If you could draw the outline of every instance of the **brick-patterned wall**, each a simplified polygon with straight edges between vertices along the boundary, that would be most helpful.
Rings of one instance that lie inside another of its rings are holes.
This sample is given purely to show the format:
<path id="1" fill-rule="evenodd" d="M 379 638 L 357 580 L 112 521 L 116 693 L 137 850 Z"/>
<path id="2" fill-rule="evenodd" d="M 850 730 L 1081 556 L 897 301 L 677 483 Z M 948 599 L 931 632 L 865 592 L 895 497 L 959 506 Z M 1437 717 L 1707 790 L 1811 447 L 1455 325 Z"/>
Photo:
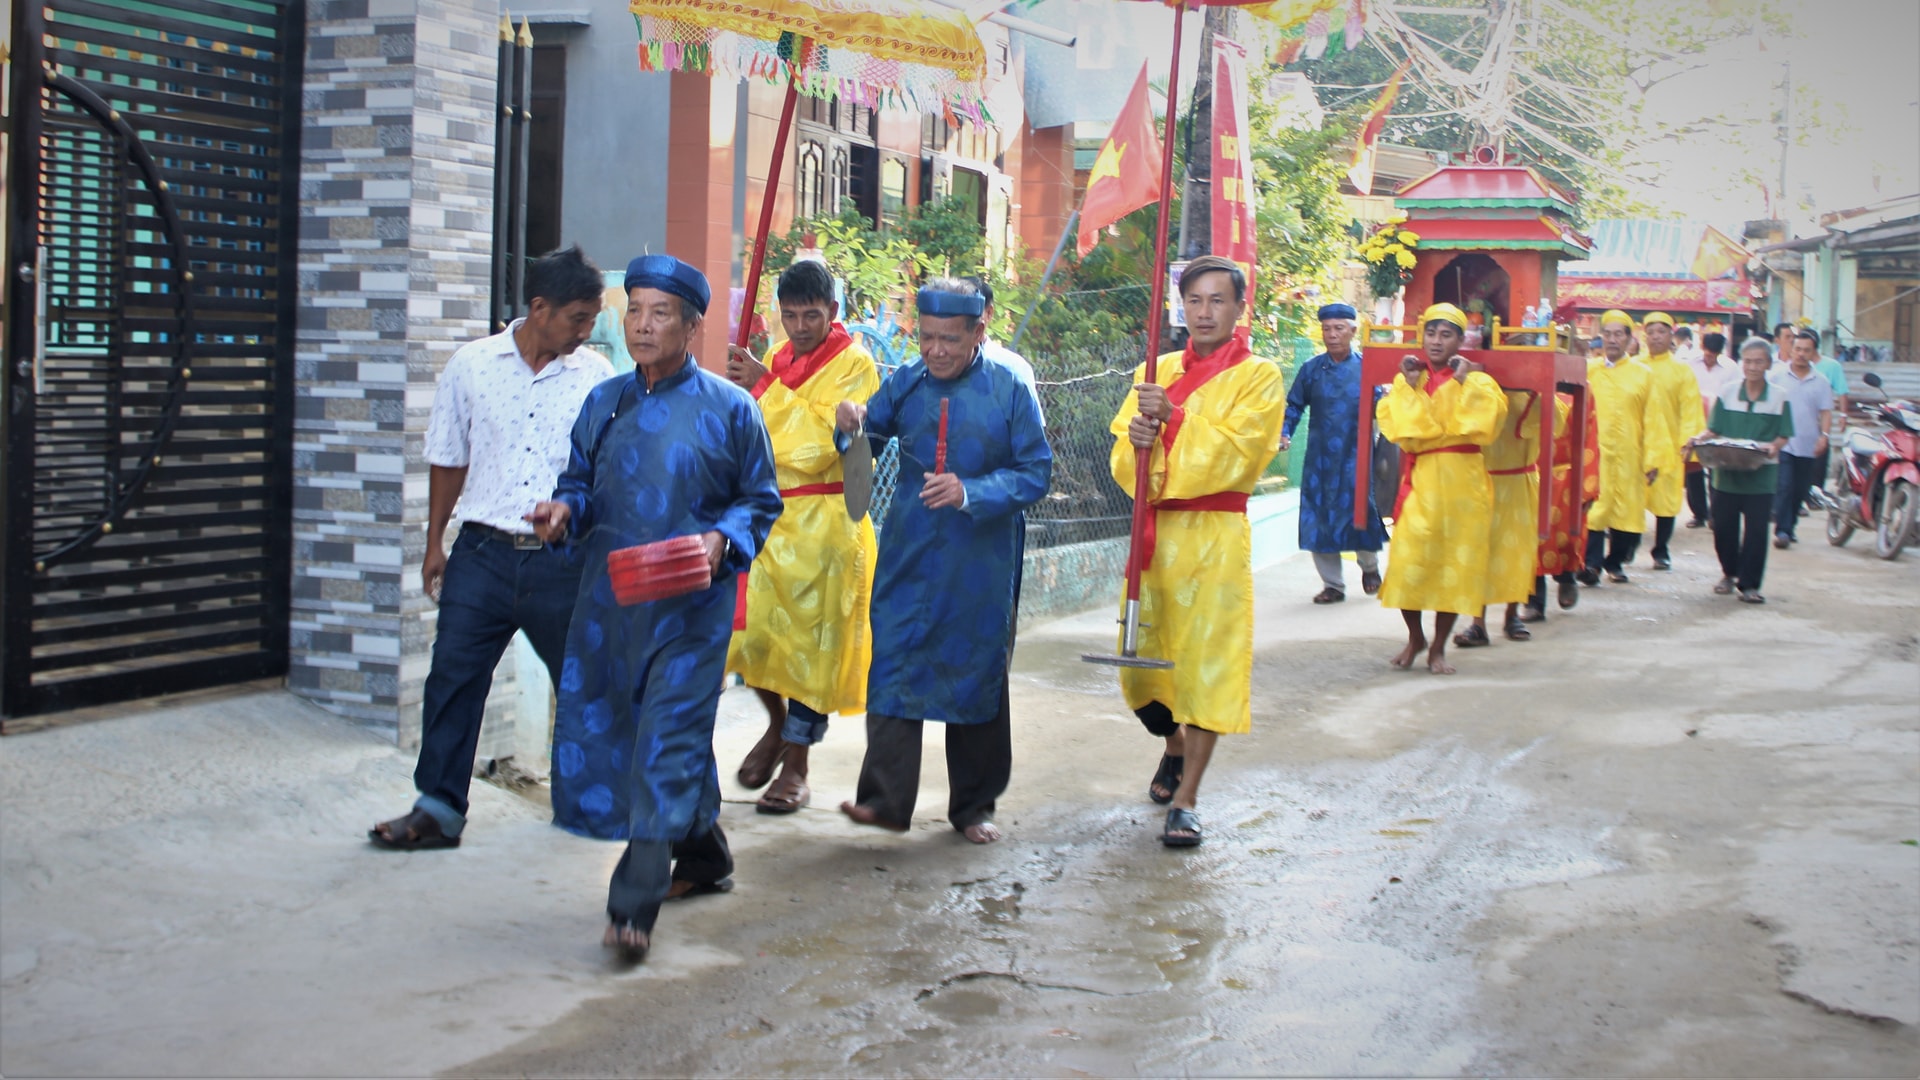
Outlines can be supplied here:
<path id="1" fill-rule="evenodd" d="M 438 373 L 455 347 L 487 333 L 498 0 L 310 0 L 302 152 L 291 689 L 337 711 L 393 728 L 403 746 L 418 741 L 420 691 L 427 669 L 435 609 L 419 588 L 428 488 L 423 442 Z"/>

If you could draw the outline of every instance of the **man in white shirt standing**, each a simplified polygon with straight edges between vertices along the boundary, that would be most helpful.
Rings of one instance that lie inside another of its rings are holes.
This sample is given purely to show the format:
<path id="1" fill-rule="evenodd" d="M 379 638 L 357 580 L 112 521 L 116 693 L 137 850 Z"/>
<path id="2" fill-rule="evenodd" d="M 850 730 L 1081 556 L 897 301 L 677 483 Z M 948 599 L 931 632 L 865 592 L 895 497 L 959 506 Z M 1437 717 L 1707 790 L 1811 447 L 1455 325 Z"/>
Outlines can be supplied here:
<path id="1" fill-rule="evenodd" d="M 456 350 L 440 375 L 424 453 L 430 467 L 429 512 L 421 585 L 439 604 L 437 634 L 424 690 L 421 747 L 414 779 L 419 796 L 410 813 L 375 826 L 368 835 L 375 845 L 399 851 L 457 847 L 466 822 L 467 798 L 485 705 L 494 669 L 516 631 L 523 631 L 557 685 L 582 571 L 582 548 L 543 545 L 525 518 L 538 502 L 549 499 L 572 451 L 571 433 L 589 391 L 614 374 L 610 361 L 584 346 L 602 305 L 602 273 L 575 247 L 536 259 L 527 270 L 529 313 L 499 333 Z M 445 552 L 444 532 L 454 518 L 461 523 L 450 555 Z"/>
<path id="2" fill-rule="evenodd" d="M 1687 361 L 1701 392 L 1704 408 L 1709 410 L 1727 388 L 1741 381 L 1741 369 L 1722 355 L 1726 346 L 1726 336 L 1717 332 L 1708 332 L 1702 336 L 1702 347 L 1695 356 Z M 1686 464 L 1686 497 L 1691 516 L 1687 528 L 1707 527 L 1710 520 L 1710 498 L 1706 471 L 1697 461 L 1689 460 Z"/>

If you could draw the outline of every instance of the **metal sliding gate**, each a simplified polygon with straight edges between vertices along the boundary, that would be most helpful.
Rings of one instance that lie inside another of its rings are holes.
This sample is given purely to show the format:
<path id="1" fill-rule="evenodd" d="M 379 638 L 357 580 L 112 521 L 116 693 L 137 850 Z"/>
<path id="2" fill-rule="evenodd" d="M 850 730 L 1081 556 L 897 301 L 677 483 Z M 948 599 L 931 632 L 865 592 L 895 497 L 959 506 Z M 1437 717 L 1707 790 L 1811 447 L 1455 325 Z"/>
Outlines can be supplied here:
<path id="1" fill-rule="evenodd" d="M 4 454 L 4 596 L 0 598 L 0 716 L 16 717 L 267 676 L 286 671 L 291 557 L 291 474 L 302 7 L 265 0 L 27 0 L 15 3 L 7 172 Z"/>

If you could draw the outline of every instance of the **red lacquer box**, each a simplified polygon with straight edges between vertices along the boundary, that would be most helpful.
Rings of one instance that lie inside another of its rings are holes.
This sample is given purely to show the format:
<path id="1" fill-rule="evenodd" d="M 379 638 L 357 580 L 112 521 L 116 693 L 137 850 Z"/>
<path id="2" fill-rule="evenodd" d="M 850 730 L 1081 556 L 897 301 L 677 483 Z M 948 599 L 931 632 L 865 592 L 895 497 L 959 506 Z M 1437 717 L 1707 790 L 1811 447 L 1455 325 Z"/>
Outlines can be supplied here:
<path id="1" fill-rule="evenodd" d="M 624 606 L 661 600 L 701 590 L 712 584 L 712 573 L 704 542 L 699 535 L 687 535 L 613 551 L 608 554 L 608 570 L 616 601 Z"/>

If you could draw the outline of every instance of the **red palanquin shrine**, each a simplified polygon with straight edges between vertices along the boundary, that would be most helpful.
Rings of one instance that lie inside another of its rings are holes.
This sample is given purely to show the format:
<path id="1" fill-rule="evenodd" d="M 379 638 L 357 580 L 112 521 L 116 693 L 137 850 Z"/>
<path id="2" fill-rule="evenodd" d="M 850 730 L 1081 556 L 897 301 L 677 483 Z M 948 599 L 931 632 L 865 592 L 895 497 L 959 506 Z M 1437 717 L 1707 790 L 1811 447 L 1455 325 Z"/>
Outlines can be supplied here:
<path id="1" fill-rule="evenodd" d="M 1552 401 L 1557 389 L 1573 396 L 1572 461 L 1583 460 L 1587 413 L 1593 408 L 1587 391 L 1586 360 L 1567 351 L 1571 341 L 1555 329 L 1520 327 L 1526 311 L 1543 301 L 1555 307 L 1559 261 L 1585 258 L 1592 243 L 1571 225 L 1574 199 L 1524 165 L 1446 165 L 1406 185 L 1396 197 L 1396 206 L 1409 216 L 1403 227 L 1418 235 L 1412 279 L 1405 287 L 1405 310 L 1412 315 L 1444 301 L 1485 319 L 1481 348 L 1463 349 L 1461 355 L 1481 365 L 1504 389 L 1531 391 L 1541 400 L 1542 435 L 1536 465 L 1539 481 L 1539 538 L 1548 537 L 1553 501 L 1552 451 L 1555 417 Z M 1370 327 L 1363 357 L 1355 509 L 1355 527 L 1365 527 L 1374 420 L 1372 387 L 1391 385 L 1405 351 L 1420 351 L 1421 326 Z M 1584 510 L 1575 524 L 1584 529 Z M 1374 339 L 1384 331 L 1391 340 Z"/>

